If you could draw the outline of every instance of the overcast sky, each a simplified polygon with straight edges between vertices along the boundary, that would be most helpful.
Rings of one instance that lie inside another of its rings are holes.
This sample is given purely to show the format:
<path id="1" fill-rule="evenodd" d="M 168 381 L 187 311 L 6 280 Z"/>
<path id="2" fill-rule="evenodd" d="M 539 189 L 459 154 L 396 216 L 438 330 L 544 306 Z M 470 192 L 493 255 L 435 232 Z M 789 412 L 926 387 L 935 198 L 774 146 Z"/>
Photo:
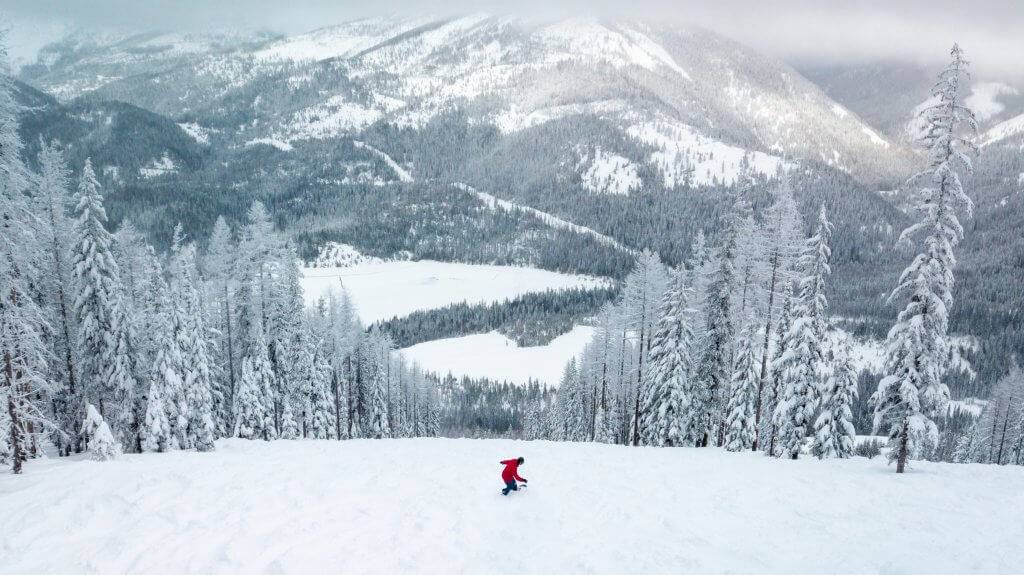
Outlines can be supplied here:
<path id="1" fill-rule="evenodd" d="M 355 18 L 390 13 L 451 13 L 486 11 L 552 18 L 576 15 L 655 17 L 699 24 L 794 63 L 842 62 L 898 59 L 930 64 L 944 61 L 953 40 L 961 43 L 974 63 L 976 71 L 987 76 L 1024 79 L 1024 0 L 721 0 L 699 2 L 684 0 L 513 0 L 495 1 L 447 0 L 0 0 L 0 14 L 9 30 L 10 51 L 15 60 L 31 59 L 40 46 L 70 29 L 164 29 L 195 30 L 232 27 L 265 28 L 287 33 L 296 33 Z"/>

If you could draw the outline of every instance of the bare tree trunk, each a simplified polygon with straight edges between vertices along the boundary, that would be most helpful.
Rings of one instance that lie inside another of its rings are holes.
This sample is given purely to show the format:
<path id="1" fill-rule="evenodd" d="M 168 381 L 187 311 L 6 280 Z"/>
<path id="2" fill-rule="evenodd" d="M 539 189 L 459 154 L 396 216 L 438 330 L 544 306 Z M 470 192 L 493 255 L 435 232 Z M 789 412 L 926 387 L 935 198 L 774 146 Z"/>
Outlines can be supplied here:
<path id="1" fill-rule="evenodd" d="M 637 377 L 635 405 L 632 429 L 633 430 L 632 445 L 638 446 L 641 433 L 639 414 L 640 416 L 640 398 L 643 386 L 642 375 L 643 360 L 645 354 L 644 343 L 645 345 L 646 304 L 645 309 L 641 316 L 640 329 L 639 352 L 638 356 Z"/>
<path id="2" fill-rule="evenodd" d="M 995 450 L 995 442 L 996 432 L 998 417 L 998 404 L 993 401 L 993 423 L 989 441 L 990 445 L 990 450 L 988 460 L 989 464 L 993 461 Z"/>
<path id="3" fill-rule="evenodd" d="M 18 411 L 16 406 L 14 373 L 11 354 L 9 350 L 5 350 L 4 355 L 4 371 L 5 385 L 9 390 L 8 395 L 7 408 L 11 426 L 10 429 L 10 440 L 12 451 L 12 459 L 13 473 L 18 474 L 22 473 L 22 461 L 24 457 L 22 450 L 22 445 L 20 427 L 20 420 L 18 416 Z"/>
<path id="4" fill-rule="evenodd" d="M 236 389 L 236 378 L 234 362 L 233 339 L 233 333 L 231 317 L 230 295 L 227 282 L 225 280 L 224 287 L 225 296 L 224 299 L 224 312 L 226 323 L 227 344 L 226 348 L 229 378 L 229 396 L 225 402 L 225 407 L 226 411 L 225 416 L 228 429 L 232 429 L 234 424 L 234 404 Z"/>
<path id="5" fill-rule="evenodd" d="M 996 461 L 998 465 L 1002 465 L 1002 457 L 1006 436 L 1006 434 L 1010 412 L 1010 408 L 1012 405 L 1013 398 L 1010 396 L 1004 416 L 1004 422 L 1002 429 L 999 449 Z"/>
<path id="6" fill-rule="evenodd" d="M 773 309 L 779 263 L 778 253 L 776 252 L 772 260 L 772 271 L 768 294 L 768 304 L 767 308 L 761 365 L 756 395 L 754 436 L 752 451 L 758 451 L 760 435 L 760 424 L 762 408 L 762 393 L 767 376 L 768 360 Z"/>
<path id="7" fill-rule="evenodd" d="M 908 456 L 909 430 L 909 421 L 904 420 L 898 439 L 897 469 L 897 473 L 904 473 Z"/>
<path id="8" fill-rule="evenodd" d="M 335 368 L 332 372 L 332 390 L 334 398 L 335 425 L 336 429 L 336 439 L 341 440 L 342 438 L 341 422 L 340 417 L 341 406 L 340 401 L 340 390 L 339 379 Z"/>

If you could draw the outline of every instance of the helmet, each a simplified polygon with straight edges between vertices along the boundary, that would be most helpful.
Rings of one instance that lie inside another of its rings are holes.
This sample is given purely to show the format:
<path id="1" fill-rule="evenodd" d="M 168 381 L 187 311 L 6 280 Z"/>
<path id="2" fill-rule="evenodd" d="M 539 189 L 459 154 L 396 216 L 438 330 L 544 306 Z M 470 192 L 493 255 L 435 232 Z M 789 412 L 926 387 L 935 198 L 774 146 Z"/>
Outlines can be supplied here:
<path id="1" fill-rule="evenodd" d="M 518 457 L 517 460 L 518 464 L 520 464 L 520 465 L 525 463 L 525 459 L 522 457 Z"/>

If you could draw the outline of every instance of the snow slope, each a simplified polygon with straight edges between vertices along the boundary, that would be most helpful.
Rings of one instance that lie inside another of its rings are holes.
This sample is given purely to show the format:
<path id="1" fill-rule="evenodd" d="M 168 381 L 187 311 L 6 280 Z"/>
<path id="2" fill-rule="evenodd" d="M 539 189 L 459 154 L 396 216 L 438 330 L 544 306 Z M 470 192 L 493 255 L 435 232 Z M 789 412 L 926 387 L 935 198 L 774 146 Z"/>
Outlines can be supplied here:
<path id="1" fill-rule="evenodd" d="M 498 332 L 479 334 L 429 341 L 400 350 L 407 360 L 417 363 L 427 371 L 443 376 L 450 373 L 458 377 L 466 376 L 525 384 L 532 380 L 543 382 L 551 386 L 559 385 L 562 372 L 570 359 L 579 355 L 590 341 L 593 335 L 593 327 L 577 326 L 570 331 L 554 339 L 546 346 L 518 347 L 515 341 Z"/>
<path id="2" fill-rule="evenodd" d="M 1017 467 L 915 463 L 909 473 L 900 477 L 880 459 L 780 461 L 749 453 L 733 454 L 714 449 L 658 449 L 584 444 L 487 440 L 393 440 L 248 442 L 241 440 L 219 440 L 216 452 L 128 455 L 107 464 L 74 458 L 31 463 L 24 476 L 0 475 L 0 504 L 7 528 L 0 530 L 4 574 L 155 573 L 491 573 L 495 574 L 612 573 L 791 574 L 795 573 L 978 574 L 1018 572 L 1023 560 L 1024 473 Z M 501 497 L 498 460 L 521 454 L 527 461 L 520 472 L 531 481 L 527 491 Z"/>
<path id="3" fill-rule="evenodd" d="M 522 211 L 531 214 L 552 228 L 566 230 L 591 237 L 603 244 L 636 255 L 636 251 L 623 245 L 616 240 L 591 228 L 573 223 L 543 211 L 524 205 L 501 199 L 462 183 L 455 183 L 455 187 L 472 194 L 479 199 L 491 210 L 501 209 L 509 212 Z"/>
<path id="4" fill-rule="evenodd" d="M 517 297 L 530 292 L 576 288 L 595 288 L 608 286 L 607 280 L 586 276 L 565 274 L 533 268 L 492 265 L 481 265 L 423 260 L 419 261 L 368 261 L 344 268 L 308 268 L 304 270 L 303 284 L 307 302 L 313 303 L 331 288 L 343 285 L 353 299 L 362 320 L 366 323 L 407 315 L 415 311 L 433 309 L 460 302 L 477 303 L 489 303 Z"/>

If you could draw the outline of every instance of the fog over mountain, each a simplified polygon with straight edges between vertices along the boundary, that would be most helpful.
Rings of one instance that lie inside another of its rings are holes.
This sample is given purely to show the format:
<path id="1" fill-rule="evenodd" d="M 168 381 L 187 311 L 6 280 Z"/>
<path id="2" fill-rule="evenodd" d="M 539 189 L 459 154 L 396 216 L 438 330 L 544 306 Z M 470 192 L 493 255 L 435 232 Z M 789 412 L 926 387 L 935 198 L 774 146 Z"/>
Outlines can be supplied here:
<path id="1" fill-rule="evenodd" d="M 979 74 L 1024 79 L 1017 55 L 1024 52 L 1024 12 L 1015 0 L 985 0 L 974 2 L 911 0 L 899 2 L 876 0 L 852 2 L 724 0 L 715 2 L 657 0 L 641 0 L 625 3 L 615 0 L 569 0 L 556 3 L 538 0 L 501 1 L 457 0 L 386 0 L 370 3 L 348 0 L 302 0 L 284 3 L 273 0 L 228 0 L 219 2 L 159 0 L 137 2 L 130 0 L 98 0 L 85 3 L 66 0 L 0 1 L 0 14 L 19 24 L 13 31 L 11 48 L 17 60 L 30 59 L 42 44 L 71 29 L 100 30 L 116 28 L 192 31 L 216 28 L 262 28 L 287 33 L 297 33 L 361 17 L 416 13 L 442 16 L 480 11 L 544 19 L 583 15 L 652 19 L 702 25 L 760 50 L 800 64 L 849 63 L 879 60 L 904 60 L 919 64 L 942 64 L 946 51 L 936 48 L 957 41 L 969 46 Z"/>

